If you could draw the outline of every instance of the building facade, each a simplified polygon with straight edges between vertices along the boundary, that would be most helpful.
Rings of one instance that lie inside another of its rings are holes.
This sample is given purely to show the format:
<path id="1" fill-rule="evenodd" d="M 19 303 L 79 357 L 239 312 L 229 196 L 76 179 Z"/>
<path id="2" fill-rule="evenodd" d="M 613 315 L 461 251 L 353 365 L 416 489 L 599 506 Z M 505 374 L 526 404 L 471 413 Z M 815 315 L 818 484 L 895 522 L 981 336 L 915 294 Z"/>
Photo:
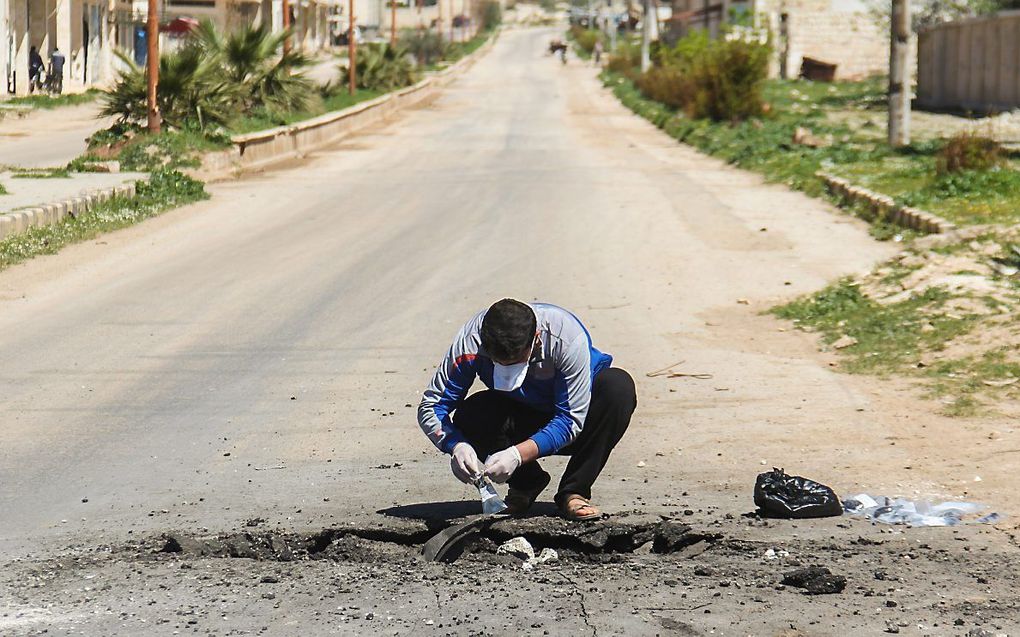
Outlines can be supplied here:
<path id="1" fill-rule="evenodd" d="M 29 93 L 29 51 L 35 46 L 48 66 L 52 51 L 59 49 L 66 58 L 63 87 L 65 91 L 78 91 L 95 86 L 104 86 L 113 79 L 122 64 L 115 53 L 117 49 L 139 64 L 145 61 L 147 0 L 0 0 L 0 70 L 3 74 L 0 95 L 23 95 Z M 161 47 L 171 48 L 182 39 L 183 32 L 175 32 L 172 26 L 175 20 L 189 22 L 208 18 L 225 31 L 245 25 L 269 23 L 275 32 L 283 29 L 283 0 L 160 0 Z M 335 25 L 343 0 L 289 0 L 295 47 L 311 52 L 330 46 L 331 24 Z"/>
<path id="2" fill-rule="evenodd" d="M 673 0 L 672 5 L 673 10 L 665 31 L 665 39 L 671 43 L 695 30 L 708 31 L 709 35 L 714 38 L 719 37 L 723 26 L 731 22 L 740 13 L 747 11 L 748 4 L 746 1 L 736 2 L 732 0 Z"/>
<path id="3" fill-rule="evenodd" d="M 889 60 L 889 35 L 870 12 L 862 0 L 756 0 L 753 10 L 763 26 L 768 26 L 773 36 L 774 49 L 773 76 L 797 78 L 805 57 L 836 66 L 835 77 L 839 79 L 857 79 L 888 71 Z"/>
<path id="4" fill-rule="evenodd" d="M 113 62 L 113 31 L 111 27 L 111 0 L 0 0 L 0 34 L 3 44 L 0 62 L 4 77 L 0 90 L 0 94 L 27 94 L 29 86 L 29 51 L 35 46 L 48 66 L 53 50 L 60 49 L 66 60 L 63 77 L 65 90 L 76 90 L 102 83 L 110 74 Z"/>
<path id="5" fill-rule="evenodd" d="M 666 37 L 670 43 L 696 29 L 707 30 L 712 37 L 718 37 L 725 26 L 735 24 L 767 29 L 773 41 L 773 58 L 770 71 L 772 76 L 798 78 L 805 57 L 836 66 L 835 78 L 840 79 L 856 79 L 883 72 L 888 68 L 889 36 L 862 0 L 673 0 L 673 14 Z"/>

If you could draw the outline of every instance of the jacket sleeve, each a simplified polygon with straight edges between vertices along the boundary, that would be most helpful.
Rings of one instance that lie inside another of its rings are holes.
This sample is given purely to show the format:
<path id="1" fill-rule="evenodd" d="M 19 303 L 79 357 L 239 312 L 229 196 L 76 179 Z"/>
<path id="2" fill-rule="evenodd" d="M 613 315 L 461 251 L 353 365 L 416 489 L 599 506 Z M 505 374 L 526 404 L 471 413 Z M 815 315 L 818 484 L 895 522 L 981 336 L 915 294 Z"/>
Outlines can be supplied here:
<path id="1" fill-rule="evenodd" d="M 587 334 L 581 334 L 566 349 L 558 362 L 554 383 L 555 404 L 553 417 L 549 423 L 531 437 L 538 447 L 540 456 L 551 455 L 572 442 L 582 430 L 591 401 L 591 358 Z"/>
<path id="2" fill-rule="evenodd" d="M 451 414 L 466 396 L 476 376 L 475 362 L 477 355 L 478 347 L 471 335 L 473 331 L 471 327 L 473 322 L 469 322 L 459 333 L 434 375 L 432 380 L 424 393 L 418 409 L 418 424 L 431 442 L 440 450 L 446 453 L 451 453 L 454 446 L 460 442 L 464 442 L 464 438 L 453 426 Z"/>

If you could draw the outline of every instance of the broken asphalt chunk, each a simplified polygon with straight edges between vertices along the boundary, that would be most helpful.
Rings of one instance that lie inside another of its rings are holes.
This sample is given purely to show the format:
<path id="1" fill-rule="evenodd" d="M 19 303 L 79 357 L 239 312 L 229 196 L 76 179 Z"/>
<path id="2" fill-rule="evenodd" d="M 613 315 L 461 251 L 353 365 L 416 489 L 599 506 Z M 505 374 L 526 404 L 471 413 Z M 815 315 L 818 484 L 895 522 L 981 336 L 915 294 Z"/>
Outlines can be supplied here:
<path id="1" fill-rule="evenodd" d="M 806 568 L 798 569 L 785 573 L 781 583 L 785 585 L 804 589 L 805 593 L 812 595 L 841 593 L 848 583 L 844 576 L 832 574 L 828 568 L 817 566 L 812 566 Z"/>

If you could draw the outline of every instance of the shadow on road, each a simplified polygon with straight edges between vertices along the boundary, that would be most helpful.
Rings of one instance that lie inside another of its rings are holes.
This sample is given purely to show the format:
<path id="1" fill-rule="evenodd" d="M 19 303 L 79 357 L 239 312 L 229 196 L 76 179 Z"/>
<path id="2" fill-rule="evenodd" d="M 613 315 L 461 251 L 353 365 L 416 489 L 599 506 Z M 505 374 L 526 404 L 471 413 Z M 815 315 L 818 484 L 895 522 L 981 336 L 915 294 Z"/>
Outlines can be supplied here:
<path id="1" fill-rule="evenodd" d="M 480 501 L 446 501 L 444 502 L 432 502 L 401 505 L 378 510 L 377 513 L 391 517 L 432 521 L 447 521 L 482 513 Z M 526 517 L 549 516 L 554 516 L 559 514 L 553 502 L 539 502 L 534 505 Z"/>

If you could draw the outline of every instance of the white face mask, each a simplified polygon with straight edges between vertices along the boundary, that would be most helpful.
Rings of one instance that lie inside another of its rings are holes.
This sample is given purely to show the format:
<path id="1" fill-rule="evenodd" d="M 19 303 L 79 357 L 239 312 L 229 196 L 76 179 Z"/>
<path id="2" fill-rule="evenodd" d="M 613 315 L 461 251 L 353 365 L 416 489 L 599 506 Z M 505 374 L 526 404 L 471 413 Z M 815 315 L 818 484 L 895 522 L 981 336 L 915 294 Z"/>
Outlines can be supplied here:
<path id="1" fill-rule="evenodd" d="M 504 365 L 493 361 L 494 365 L 493 380 L 493 388 L 499 391 L 511 392 L 520 388 L 523 384 L 527 376 L 531 358 L 537 345 L 537 338 L 536 338 L 523 362 L 517 363 L 510 365 Z"/>
<path id="2" fill-rule="evenodd" d="M 494 362 L 493 381 L 493 389 L 500 391 L 510 392 L 519 389 L 523 384 L 527 375 L 530 361 L 526 361 L 512 365 L 503 365 Z"/>

